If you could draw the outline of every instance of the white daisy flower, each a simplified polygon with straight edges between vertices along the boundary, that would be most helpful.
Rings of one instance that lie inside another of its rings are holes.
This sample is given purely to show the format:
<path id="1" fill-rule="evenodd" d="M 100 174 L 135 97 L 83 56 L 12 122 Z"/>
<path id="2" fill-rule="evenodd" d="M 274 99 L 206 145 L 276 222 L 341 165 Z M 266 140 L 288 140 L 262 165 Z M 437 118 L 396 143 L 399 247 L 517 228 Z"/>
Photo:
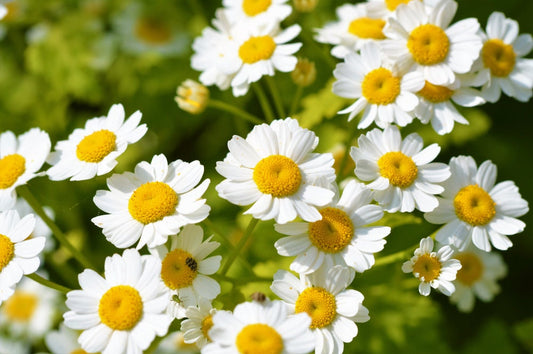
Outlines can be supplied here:
<path id="1" fill-rule="evenodd" d="M 395 126 L 388 126 L 383 132 L 377 128 L 359 137 L 358 142 L 359 147 L 352 147 L 350 154 L 356 165 L 355 174 L 360 180 L 372 182 L 366 186 L 374 191 L 374 199 L 383 206 L 387 212 L 412 212 L 415 208 L 421 211 L 430 211 L 436 208 L 439 200 L 433 195 L 444 192 L 444 188 L 438 184 L 450 177 L 450 169 L 446 164 L 432 162 L 440 151 L 439 145 L 435 143 L 423 149 L 423 140 L 418 134 L 413 133 L 402 139 L 399 129 Z"/>
<path id="2" fill-rule="evenodd" d="M 0 212 L 0 304 L 10 296 L 13 295 L 14 287 L 21 279 L 23 275 L 34 273 L 38 268 L 40 263 L 39 256 L 43 249 L 45 244 L 45 237 L 28 238 L 33 231 L 35 223 L 35 218 L 33 214 L 27 215 L 21 219 L 16 211 L 10 210 L 4 212 Z"/>
<path id="3" fill-rule="evenodd" d="M 46 241 L 43 251 L 45 252 L 38 254 L 41 260 L 41 265 L 44 257 L 44 253 L 45 253 L 55 248 L 55 240 L 52 236 L 52 231 L 40 217 L 36 215 L 30 205 L 22 198 L 17 198 L 17 200 L 14 208 L 18 213 L 21 218 L 29 214 L 34 214 L 35 220 L 35 224 L 33 232 L 30 234 L 29 238 L 44 237 Z M 54 210 L 44 205 L 43 209 L 48 216 L 53 220 L 55 216 Z"/>
<path id="4" fill-rule="evenodd" d="M 434 244 L 432 237 L 425 237 L 420 242 L 420 247 L 414 251 L 414 255 L 410 260 L 405 262 L 402 266 L 403 273 L 411 273 L 421 281 L 419 288 L 419 293 L 424 296 L 428 296 L 433 288 L 438 290 L 445 295 L 450 296 L 455 291 L 455 287 L 452 281 L 455 280 L 458 270 L 461 269 L 461 264 L 457 259 L 453 259 L 453 249 L 447 245 L 442 246 L 437 252 L 433 252 Z"/>
<path id="5" fill-rule="evenodd" d="M 113 175 L 106 180 L 110 191 L 98 190 L 93 200 L 100 209 L 109 214 L 97 216 L 92 219 L 93 223 L 102 228 L 107 240 L 119 248 L 127 248 L 139 241 L 136 247 L 139 249 L 146 245 L 150 248 L 164 244 L 169 236 L 178 233 L 182 226 L 200 222 L 206 218 L 209 213 L 210 208 L 201 197 L 210 183 L 208 178 L 198 185 L 202 177 L 204 169 L 202 165 L 197 161 L 189 163 L 177 160 L 168 164 L 166 157 L 161 154 L 153 156 L 151 163 L 143 161 L 137 164 L 135 168 L 135 173 L 128 172 Z"/>
<path id="6" fill-rule="evenodd" d="M 445 225 L 437 231 L 436 238 L 441 243 L 454 245 L 461 251 L 466 249 L 471 241 L 478 248 L 487 252 L 491 251 L 491 245 L 500 250 L 505 250 L 513 245 L 507 236 L 516 234 L 523 231 L 526 224 L 516 218 L 528 213 L 528 203 L 521 196 L 516 185 L 511 181 L 506 181 L 495 184 L 497 172 L 496 166 L 490 161 L 485 161 L 477 168 L 475 160 L 469 156 L 460 156 L 450 159 L 451 178 L 443 184 L 445 189 L 436 209 L 424 215 L 425 219 L 431 223 Z"/>
<path id="7" fill-rule="evenodd" d="M 213 317 L 213 326 L 209 331 L 209 335 L 213 342 L 208 344 L 202 348 L 202 354 L 229 353 L 265 353 L 288 354 L 302 354 L 307 353 L 313 349 L 314 345 L 312 333 L 308 330 L 311 320 L 307 314 L 289 315 L 287 306 L 281 301 L 267 301 L 262 303 L 247 302 L 237 305 L 232 313 L 227 311 L 218 311 Z"/>
<path id="8" fill-rule="evenodd" d="M 169 314 L 173 317 L 181 318 L 185 317 L 185 309 L 190 306 L 197 306 L 201 297 L 211 301 L 221 292 L 220 285 L 213 279 L 207 276 L 213 274 L 219 269 L 222 256 L 219 255 L 208 257 L 220 244 L 211 240 L 211 237 L 203 241 L 203 231 L 201 227 L 196 225 L 186 225 L 179 235 L 170 236 L 170 250 L 164 245 L 151 249 L 150 252 L 158 257 L 162 263 L 160 277 L 167 289 L 171 301 L 169 305 Z M 179 298 L 179 302 L 174 300 L 174 294 Z"/>
<path id="9" fill-rule="evenodd" d="M 373 199 L 372 192 L 363 185 L 352 180 L 346 186 L 341 196 L 324 208 L 320 209 L 322 219 L 311 223 L 297 222 L 279 225 L 275 225 L 276 231 L 289 236 L 276 241 L 275 246 L 279 254 L 283 256 L 298 256 L 291 264 L 290 269 L 301 274 L 310 274 L 322 266 L 330 268 L 334 265 L 343 265 L 353 268 L 359 273 L 371 268 L 375 261 L 373 254 L 382 250 L 386 242 L 384 238 L 391 232 L 391 227 L 367 226 L 383 218 L 383 211 L 380 206 L 370 204 Z"/>
<path id="10" fill-rule="evenodd" d="M 6 6 L 2 4 L 0 4 L 0 20 L 1 20 L 8 14 L 8 10 Z"/>
<path id="11" fill-rule="evenodd" d="M 231 20 L 232 23 L 245 23 L 249 26 L 254 24 L 260 21 L 264 21 L 277 24 L 289 16 L 292 11 L 292 7 L 287 4 L 288 0 L 223 0 L 223 5 L 227 10 L 228 16 Z"/>
<path id="12" fill-rule="evenodd" d="M 387 19 L 395 16 L 397 9 L 399 5 L 406 4 L 413 0 L 367 0 L 367 10 L 370 15 L 374 17 L 384 18 Z"/>
<path id="13" fill-rule="evenodd" d="M 166 335 L 157 348 L 154 353 L 157 354 L 196 354 L 200 352 L 198 347 L 194 344 L 188 344 L 184 342 L 184 336 L 183 332 L 179 331 L 175 331 Z"/>
<path id="14" fill-rule="evenodd" d="M 136 142 L 143 137 L 147 130 L 146 124 L 139 125 L 142 114 L 138 111 L 134 113 L 124 122 L 125 112 L 122 104 L 115 104 L 110 109 L 107 116 L 89 119 L 86 123 L 84 128 L 76 128 L 69 136 L 68 140 L 59 141 L 55 147 L 55 151 L 51 153 L 48 162 L 53 166 L 47 170 L 47 174 L 51 180 L 63 180 L 69 178 L 73 180 L 85 180 L 90 179 L 97 175 L 102 175 L 111 171 L 117 164 L 116 158 L 124 152 L 128 145 Z"/>
<path id="15" fill-rule="evenodd" d="M 16 189 L 18 186 L 26 184 L 28 181 L 42 174 L 37 173 L 44 163 L 50 152 L 51 144 L 50 139 L 47 133 L 37 128 L 33 128 L 18 137 L 11 131 L 6 131 L 0 134 L 0 211 L 11 209 L 14 207 L 17 198 Z"/>
<path id="16" fill-rule="evenodd" d="M 122 256 L 116 254 L 111 257 L 107 257 L 105 263 L 105 279 L 92 270 L 87 269 L 77 276 L 82 289 L 70 291 L 67 295 L 66 305 L 70 310 L 63 315 L 67 327 L 78 330 L 83 330 L 77 341 L 86 352 L 101 352 L 107 354 L 139 353 L 147 349 L 156 336 L 162 336 L 166 334 L 172 318 L 165 313 L 168 303 L 168 298 L 160 279 L 159 275 L 161 264 L 156 256 L 141 256 L 136 249 L 126 249 Z"/>
<path id="17" fill-rule="evenodd" d="M 31 344 L 18 340 L 6 335 L 0 334 L 0 354 L 30 354 Z"/>
<path id="18" fill-rule="evenodd" d="M 435 85 L 447 85 L 453 83 L 457 74 L 463 74 L 469 72 L 473 63 L 478 57 L 482 46 L 481 39 L 477 33 L 480 27 L 477 19 L 473 18 L 464 19 L 449 26 L 458 6 L 454 0 L 443 0 L 436 3 L 434 7 L 425 5 L 419 1 L 411 1 L 407 5 L 398 7 L 396 11 L 396 18 L 390 18 L 384 29 L 384 34 L 389 38 L 380 42 L 384 53 L 398 64 L 400 68 L 418 70 L 424 73 L 424 79 Z"/>
<path id="19" fill-rule="evenodd" d="M 320 220 L 322 217 L 317 208 L 328 204 L 334 196 L 333 187 L 335 176 L 333 166 L 333 156 L 329 153 L 324 154 L 312 153 L 319 140 L 312 131 L 300 127 L 296 120 L 288 118 L 284 120 L 275 120 L 270 125 L 262 124 L 254 127 L 245 139 L 235 135 L 228 143 L 229 152 L 223 162 L 217 162 L 216 171 L 227 178 L 215 187 L 221 197 L 237 205 L 254 205 L 244 213 L 262 220 L 274 219 L 281 224 L 294 220 L 298 216 L 309 222 Z"/>
<path id="20" fill-rule="evenodd" d="M 463 312 L 469 312 L 473 310 L 476 296 L 484 302 L 490 302 L 500 290 L 497 280 L 503 278 L 507 273 L 507 268 L 500 254 L 481 251 L 476 248 L 471 246 L 464 251 L 454 254 L 454 258 L 460 261 L 462 268 L 458 271 L 455 282 L 456 291 L 450 296 L 450 301 L 457 305 L 458 309 Z"/>
<path id="21" fill-rule="evenodd" d="M 395 66 L 385 60 L 380 52 L 378 45 L 374 43 L 366 43 L 361 50 L 361 54 L 351 53 L 346 56 L 343 63 L 339 63 L 334 71 L 334 75 L 337 80 L 333 85 L 333 92 L 339 96 L 351 99 L 356 99 L 352 105 L 338 112 L 340 114 L 350 113 L 348 118 L 350 122 L 359 112 L 364 111 L 358 126 L 359 130 L 366 128 L 374 121 L 379 127 L 384 128 L 393 123 L 403 127 L 413 121 L 413 111 L 418 104 L 418 97 L 414 94 L 424 86 L 423 74 L 416 72 L 407 73 L 397 70 Z"/>
<path id="22" fill-rule="evenodd" d="M 67 327 L 62 323 L 61 323 L 58 330 L 50 331 L 46 334 L 45 339 L 45 343 L 48 348 L 52 354 L 84 354 L 84 352 L 77 340 L 79 336 L 79 332 L 71 329 Z"/>
<path id="23" fill-rule="evenodd" d="M 362 294 L 354 289 L 345 289 L 352 281 L 355 274 L 351 269 L 341 266 L 335 266 L 327 270 L 323 268 L 309 276 L 301 275 L 299 279 L 289 272 L 281 270 L 274 275 L 274 280 L 271 286 L 272 291 L 288 304 L 295 313 L 305 312 L 311 316 L 310 328 L 315 338 L 315 354 L 337 354 L 343 352 L 344 343 L 351 342 L 358 332 L 356 322 L 365 322 L 369 320 L 368 309 L 361 304 L 364 298 Z"/>
<path id="24" fill-rule="evenodd" d="M 185 314 L 187 319 L 181 322 L 181 329 L 185 343 L 195 343 L 201 349 L 209 342 L 211 342 L 208 332 L 213 327 L 213 315 L 218 311 L 213 308 L 210 301 L 202 297 L 199 301 L 198 306 L 192 306 L 188 307 Z"/>

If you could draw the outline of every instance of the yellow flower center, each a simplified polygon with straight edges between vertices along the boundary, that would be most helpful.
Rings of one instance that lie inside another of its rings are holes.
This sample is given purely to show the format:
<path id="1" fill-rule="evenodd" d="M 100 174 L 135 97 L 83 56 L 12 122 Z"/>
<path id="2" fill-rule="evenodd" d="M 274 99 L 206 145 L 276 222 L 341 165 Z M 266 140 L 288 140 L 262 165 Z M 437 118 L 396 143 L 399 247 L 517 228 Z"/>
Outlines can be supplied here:
<path id="1" fill-rule="evenodd" d="M 416 180 L 418 173 L 418 169 L 411 157 L 407 156 L 401 152 L 389 152 L 380 157 L 380 158 L 377 162 L 381 176 L 387 178 L 392 185 L 402 188 L 407 188 Z"/>
<path id="2" fill-rule="evenodd" d="M 261 193 L 265 194 L 269 194 L 275 197 L 287 197 L 297 192 L 301 183 L 301 173 L 297 164 L 290 158 L 280 155 L 271 155 L 259 161 L 256 165 L 253 172 L 253 179 Z"/>
<path id="3" fill-rule="evenodd" d="M 8 300 L 6 300 L 3 306 L 3 311 L 5 315 L 9 320 L 19 322 L 27 322 L 31 319 L 38 304 L 39 298 L 34 294 L 21 291 L 16 291 Z"/>
<path id="4" fill-rule="evenodd" d="M 446 57 L 448 53 L 450 44 L 449 40 L 445 32 L 438 26 L 431 24 L 425 24 L 414 29 L 410 34 L 407 42 L 407 46 L 413 57 L 416 62 L 422 65 L 433 65 L 442 62 Z"/>
<path id="5" fill-rule="evenodd" d="M 336 303 L 334 295 L 333 295 L 326 290 L 320 287 L 310 287 L 302 291 L 296 300 L 295 309 L 295 313 L 306 312 L 311 318 L 311 323 L 310 328 L 313 329 L 326 327 L 332 323 L 336 316 Z"/>
<path id="6" fill-rule="evenodd" d="M 111 288 L 101 297 L 99 304 L 98 312 L 102 323 L 114 330 L 131 330 L 138 322 L 141 318 L 143 313 L 143 304 L 142 299 L 138 291 L 133 287 L 126 285 L 119 285 Z"/>
<path id="7" fill-rule="evenodd" d="M 18 154 L 10 154 L 0 159 L 0 189 L 5 189 L 11 187 L 17 180 L 25 171 L 25 158 Z"/>
<path id="8" fill-rule="evenodd" d="M 10 1 L 4 5 L 7 11 L 7 13 L 1 21 L 4 22 L 10 22 L 16 20 L 20 12 L 20 10 L 19 5 L 17 1 Z"/>
<path id="9" fill-rule="evenodd" d="M 276 48 L 276 44 L 271 36 L 266 35 L 264 36 L 252 37 L 242 44 L 239 49 L 239 56 L 244 63 L 248 64 L 252 64 L 257 62 L 261 60 L 265 60 L 270 58 L 273 54 Z"/>
<path id="10" fill-rule="evenodd" d="M 412 0 L 385 0 L 385 2 L 386 6 L 389 11 L 395 11 L 397 7 L 401 4 L 406 4 L 410 2 Z"/>
<path id="11" fill-rule="evenodd" d="M 413 267 L 413 273 L 418 273 L 418 277 L 422 279 L 426 282 L 431 282 L 439 277 L 441 268 L 441 264 L 439 260 L 435 257 L 428 254 L 424 254 L 419 256 Z"/>
<path id="12" fill-rule="evenodd" d="M 427 100 L 433 103 L 439 103 L 447 101 L 454 95 L 454 91 L 444 86 L 435 85 L 425 80 L 425 86 L 417 93 L 421 96 Z"/>
<path id="13" fill-rule="evenodd" d="M 471 286 L 479 280 L 482 276 L 484 269 L 483 263 L 479 257 L 475 254 L 471 252 L 464 252 L 457 254 L 454 258 L 460 261 L 462 267 L 457 273 L 456 278 L 459 282 L 467 286 Z"/>
<path id="14" fill-rule="evenodd" d="M 70 354 L 89 354 L 86 351 L 80 348 L 81 349 L 76 349 L 70 352 Z"/>
<path id="15" fill-rule="evenodd" d="M 476 184 L 477 185 L 469 185 L 459 190 L 454 199 L 455 212 L 458 218 L 474 226 L 478 226 L 485 225 L 490 222 L 496 213 L 496 204 L 487 192 Z"/>
<path id="16" fill-rule="evenodd" d="M 201 325 L 201 330 L 205 338 L 209 341 L 211 341 L 211 340 L 208 334 L 209 330 L 212 328 L 213 324 L 213 322 L 212 315 L 208 315 L 202 320 Z"/>
<path id="17" fill-rule="evenodd" d="M 390 104 L 394 102 L 396 98 L 400 93 L 400 78 L 394 76 L 390 70 L 383 68 L 379 68 L 371 71 L 364 77 L 362 84 L 362 93 L 369 103 L 373 104 L 384 105 Z"/>
<path id="18" fill-rule="evenodd" d="M 242 7 L 243 10 L 246 15 L 250 16 L 254 16 L 266 11 L 270 6 L 272 1 L 270 0 L 243 0 Z"/>
<path id="19" fill-rule="evenodd" d="M 152 223 L 161 220 L 165 217 L 173 214 L 178 203 L 178 195 L 168 184 L 161 182 L 149 182 L 144 184 L 143 184 L 134 191 L 131 196 L 128 203 L 128 209 L 132 217 L 136 220 L 144 224 Z"/>
<path id="20" fill-rule="evenodd" d="M 162 261 L 161 278 L 167 287 L 174 290 L 186 287 L 191 286 L 193 281 L 196 277 L 198 272 L 198 264 L 191 254 L 181 249 L 176 249 L 169 252 Z"/>
<path id="21" fill-rule="evenodd" d="M 91 134 L 83 138 L 77 146 L 76 153 L 79 160 L 91 163 L 97 163 L 101 161 L 110 153 L 116 149 L 116 135 L 112 132 L 108 130 L 102 129 Z"/>
<path id="22" fill-rule="evenodd" d="M 354 232 L 353 224 L 349 216 L 343 211 L 337 208 L 329 207 L 320 210 L 323 219 L 310 223 L 308 232 L 310 240 L 314 246 L 323 251 L 329 253 L 336 253 L 341 251 L 351 242 Z"/>
<path id="23" fill-rule="evenodd" d="M 382 31 L 386 23 L 383 19 L 374 19 L 366 17 L 362 17 L 364 18 L 359 18 L 352 21 L 349 26 L 348 31 L 352 34 L 360 38 L 369 39 L 381 40 L 386 38 Z"/>
<path id="24" fill-rule="evenodd" d="M 172 36 L 172 31 L 168 24 L 162 21 L 158 18 L 150 17 L 142 17 L 137 19 L 134 29 L 135 36 L 141 41 L 153 45 L 161 45 L 167 43 L 171 40 Z"/>
<path id="25" fill-rule="evenodd" d="M 14 255 L 14 245 L 10 238 L 2 234 L 0 234 L 0 273 L 6 265 L 13 259 Z"/>
<path id="26" fill-rule="evenodd" d="M 484 43 L 481 53 L 482 60 L 485 66 L 490 69 L 492 75 L 498 77 L 506 77 L 514 70 L 516 59 L 516 55 L 512 46 L 513 45 L 505 44 L 501 39 L 490 39 Z"/>
<path id="27" fill-rule="evenodd" d="M 282 338 L 276 330 L 268 325 L 261 323 L 246 325 L 238 334 L 236 338 L 236 347 L 240 354 L 277 354 L 282 353 L 284 347 Z"/>

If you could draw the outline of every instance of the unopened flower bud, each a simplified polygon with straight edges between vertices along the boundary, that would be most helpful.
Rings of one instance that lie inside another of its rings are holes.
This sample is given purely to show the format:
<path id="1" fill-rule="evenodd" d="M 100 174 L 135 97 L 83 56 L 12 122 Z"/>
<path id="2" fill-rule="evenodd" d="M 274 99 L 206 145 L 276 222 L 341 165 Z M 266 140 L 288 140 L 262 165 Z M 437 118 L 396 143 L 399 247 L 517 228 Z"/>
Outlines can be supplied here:
<path id="1" fill-rule="evenodd" d="M 291 73 L 291 77 L 294 83 L 298 85 L 303 87 L 311 85 L 314 81 L 316 77 L 316 70 L 314 62 L 312 62 L 304 58 L 299 58 L 295 68 Z"/>
<path id="2" fill-rule="evenodd" d="M 293 0 L 293 4 L 296 11 L 303 12 L 309 12 L 313 11 L 316 7 L 318 2 L 318 0 Z"/>
<path id="3" fill-rule="evenodd" d="M 207 105 L 209 98 L 209 90 L 203 85 L 199 83 L 189 79 L 187 79 L 178 87 L 177 91 L 177 95 L 175 98 L 175 100 L 181 109 L 193 114 L 198 114 L 202 113 L 205 109 Z"/>

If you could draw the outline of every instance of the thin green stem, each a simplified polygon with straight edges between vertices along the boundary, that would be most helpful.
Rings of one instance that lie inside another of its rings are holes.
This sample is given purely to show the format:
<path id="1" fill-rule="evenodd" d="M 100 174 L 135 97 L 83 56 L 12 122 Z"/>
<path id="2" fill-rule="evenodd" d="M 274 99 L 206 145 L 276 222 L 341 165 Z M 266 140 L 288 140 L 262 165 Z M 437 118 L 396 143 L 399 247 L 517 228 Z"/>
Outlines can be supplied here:
<path id="1" fill-rule="evenodd" d="M 295 113 L 298 108 L 302 94 L 303 94 L 303 86 L 297 85 L 296 91 L 293 97 L 293 99 L 290 107 L 289 116 L 291 116 Z"/>
<path id="2" fill-rule="evenodd" d="M 240 253 L 251 236 L 253 231 L 259 220 L 254 218 L 252 218 L 246 229 L 244 234 L 239 241 L 225 263 L 220 273 L 222 276 L 226 275 L 229 269 L 237 257 Z"/>
<path id="3" fill-rule="evenodd" d="M 273 98 L 277 113 L 280 118 L 284 118 L 286 117 L 286 113 L 284 108 L 283 105 L 279 91 L 272 76 L 266 76 L 266 82 L 271 94 L 272 98 Z"/>
<path id="4" fill-rule="evenodd" d="M 210 99 L 208 102 L 208 107 L 212 107 L 229 113 L 233 115 L 238 118 L 245 120 L 254 124 L 260 124 L 264 122 L 259 118 L 237 107 L 224 102 L 218 100 Z"/>
<path id="5" fill-rule="evenodd" d="M 413 253 L 415 249 L 419 247 L 419 243 L 415 245 L 410 247 L 409 248 L 392 254 L 378 258 L 377 258 L 373 267 L 377 267 L 397 262 L 397 261 L 406 260 L 410 258 L 410 257 Z"/>
<path id="6" fill-rule="evenodd" d="M 339 182 L 343 180 L 345 176 L 344 170 L 345 170 L 350 154 L 351 145 L 358 131 L 359 130 L 355 128 L 357 127 L 353 127 L 352 128 L 350 124 L 348 127 L 349 131 L 351 127 L 351 131 L 348 132 L 348 137 L 346 141 L 345 142 L 345 152 L 339 165 L 337 180 Z"/>
<path id="7" fill-rule="evenodd" d="M 265 93 L 263 89 L 260 84 L 261 83 L 257 83 L 252 85 L 253 90 L 254 90 L 257 97 L 264 113 L 266 121 L 270 123 L 274 119 L 274 115 L 272 109 Z"/>
<path id="8" fill-rule="evenodd" d="M 44 278 L 39 275 L 35 273 L 31 273 L 33 274 L 28 274 L 25 276 L 33 280 L 42 285 L 55 290 L 66 294 L 67 293 L 73 289 L 71 289 Z"/>

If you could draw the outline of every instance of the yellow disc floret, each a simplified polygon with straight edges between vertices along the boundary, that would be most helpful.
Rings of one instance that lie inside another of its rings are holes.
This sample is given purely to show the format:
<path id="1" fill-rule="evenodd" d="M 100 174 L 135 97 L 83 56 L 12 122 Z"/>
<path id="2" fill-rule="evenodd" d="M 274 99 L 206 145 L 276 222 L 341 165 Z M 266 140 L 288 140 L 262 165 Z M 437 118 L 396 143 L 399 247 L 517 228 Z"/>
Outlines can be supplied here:
<path id="1" fill-rule="evenodd" d="M 135 36 L 141 41 L 151 45 L 161 45 L 167 43 L 171 40 L 172 36 L 172 31 L 168 23 L 163 22 L 160 18 L 150 17 L 141 17 L 136 20 L 134 30 Z"/>
<path id="2" fill-rule="evenodd" d="M 426 282 L 430 282 L 438 278 L 440 274 L 441 268 L 442 267 L 441 263 L 436 256 L 433 256 L 429 254 L 420 255 L 413 266 L 413 273 L 417 273 L 419 278 Z"/>
<path id="3" fill-rule="evenodd" d="M 126 285 L 119 285 L 110 288 L 101 298 L 99 304 L 98 313 L 102 323 L 114 330 L 131 330 L 138 322 L 141 318 L 143 313 L 143 304 L 142 299 L 138 291 L 133 287 Z"/>
<path id="4" fill-rule="evenodd" d="M 266 35 L 264 36 L 259 36 L 250 38 L 240 46 L 239 51 L 239 56 L 244 63 L 248 64 L 252 64 L 257 62 L 261 60 L 266 60 L 270 58 L 273 54 L 276 48 L 276 44 L 271 36 Z"/>
<path id="5" fill-rule="evenodd" d="M 103 160 L 110 153 L 116 149 L 116 135 L 112 132 L 106 129 L 102 129 L 91 134 L 83 138 L 76 147 L 76 155 L 79 160 L 91 163 L 97 163 Z"/>
<path id="6" fill-rule="evenodd" d="M 14 249 L 15 251 L 14 245 L 10 238 L 2 234 L 0 234 L 0 273 L 6 265 L 13 259 L 14 255 Z"/>
<path id="7" fill-rule="evenodd" d="M 389 152 L 380 157 L 380 158 L 377 162 L 381 176 L 387 178 L 392 185 L 402 188 L 407 188 L 416 180 L 418 173 L 418 169 L 411 157 L 407 156 L 401 152 Z"/>
<path id="8" fill-rule="evenodd" d="M 266 11 L 271 5 L 272 0 L 243 0 L 242 7 L 244 13 L 249 16 L 255 16 L 261 13 Z"/>
<path id="9" fill-rule="evenodd" d="M 134 191 L 131 196 L 128 203 L 128 209 L 132 217 L 136 220 L 144 224 L 152 223 L 160 220 L 165 217 L 173 214 L 178 203 L 178 195 L 168 184 L 161 182 L 149 182 L 144 184 L 143 184 Z"/>
<path id="10" fill-rule="evenodd" d="M 379 19 L 374 19 L 366 17 L 362 17 L 351 21 L 348 29 L 349 33 L 350 33 L 360 38 L 367 39 L 371 39 L 380 40 L 386 38 L 383 33 L 383 29 L 386 23 L 385 20 Z"/>
<path id="11" fill-rule="evenodd" d="M 169 252 L 162 261 L 161 278 L 167 287 L 174 290 L 190 286 L 196 277 L 198 272 L 198 264 L 197 262 L 190 253 L 181 249 L 176 249 Z"/>
<path id="12" fill-rule="evenodd" d="M 314 287 L 309 287 L 302 291 L 298 297 L 295 304 L 295 313 L 306 312 L 311 318 L 311 323 L 310 328 L 313 329 L 326 327 L 333 322 L 337 314 L 336 309 L 337 309 L 336 304 L 335 296 L 323 288 L 312 286 Z"/>
<path id="13" fill-rule="evenodd" d="M 432 103 L 439 103 L 447 101 L 454 95 L 454 91 L 444 86 L 435 85 L 425 80 L 425 85 L 417 94 L 421 96 Z"/>
<path id="14" fill-rule="evenodd" d="M 80 348 L 78 349 L 76 349 L 70 352 L 70 354 L 89 354 L 86 351 Z"/>
<path id="15" fill-rule="evenodd" d="M 236 346 L 239 353 L 244 354 L 278 354 L 282 353 L 284 345 L 283 344 L 283 340 L 280 334 L 272 327 L 266 324 L 260 323 L 246 325 L 236 336 Z"/>
<path id="16" fill-rule="evenodd" d="M 39 301 L 38 297 L 34 294 L 21 291 L 16 291 L 3 305 L 2 309 L 5 315 L 10 321 L 19 322 L 28 322 L 32 317 L 34 313 Z"/>
<path id="17" fill-rule="evenodd" d="M 467 286 L 471 286 L 479 280 L 480 280 L 483 274 L 484 270 L 484 266 L 479 256 L 471 252 L 463 252 L 454 256 L 454 258 L 460 261 L 462 267 L 457 273 L 456 278 L 459 282 Z"/>
<path id="18" fill-rule="evenodd" d="M 275 197 L 287 197 L 297 192 L 301 184 L 301 173 L 297 164 L 291 159 L 282 155 L 271 155 L 259 161 L 256 165 L 253 172 L 253 179 L 256 184 L 259 191 L 265 194 L 269 194 Z"/>
<path id="19" fill-rule="evenodd" d="M 484 43 L 481 53 L 482 60 L 485 66 L 490 69 L 492 75 L 498 77 L 507 77 L 514 69 L 516 61 L 516 55 L 512 46 L 513 45 L 505 44 L 501 39 L 490 39 Z"/>
<path id="20" fill-rule="evenodd" d="M 425 24 L 414 29 L 410 34 L 407 42 L 407 46 L 413 57 L 416 62 L 422 65 L 432 65 L 437 64 L 445 60 L 449 50 L 450 44 L 447 34 L 439 27 L 432 24 Z"/>
<path id="21" fill-rule="evenodd" d="M 389 11 L 395 11 L 397 7 L 401 4 L 406 4 L 410 2 L 412 0 L 385 0 L 385 2 L 386 6 Z"/>
<path id="22" fill-rule="evenodd" d="M 353 224 L 349 216 L 341 209 L 330 207 L 320 210 L 323 219 L 310 223 L 308 232 L 310 241 L 314 246 L 323 251 L 329 253 L 336 253 L 341 251 L 351 242 L 354 232 Z"/>
<path id="23" fill-rule="evenodd" d="M 11 154 L 7 155 L 0 159 L 0 189 L 5 189 L 11 187 L 17 180 L 25 171 L 25 158 L 18 154 Z"/>
<path id="24" fill-rule="evenodd" d="M 364 77 L 362 84 L 362 94 L 370 104 L 385 105 L 393 103 L 398 95 L 400 94 L 400 85 L 401 81 L 399 77 L 394 76 L 390 70 L 383 68 L 379 68 L 371 71 Z"/>
<path id="25" fill-rule="evenodd" d="M 474 185 L 469 185 L 459 190 L 454 199 L 455 213 L 459 219 L 473 226 L 480 226 L 485 225 L 490 222 L 496 213 L 496 204 L 487 192 L 476 184 Z"/>
<path id="26" fill-rule="evenodd" d="M 212 315 L 208 315 L 202 320 L 201 325 L 201 329 L 202 333 L 207 340 L 210 341 L 212 341 L 211 340 L 208 333 L 211 328 L 212 328 L 213 324 L 213 322 Z"/>

